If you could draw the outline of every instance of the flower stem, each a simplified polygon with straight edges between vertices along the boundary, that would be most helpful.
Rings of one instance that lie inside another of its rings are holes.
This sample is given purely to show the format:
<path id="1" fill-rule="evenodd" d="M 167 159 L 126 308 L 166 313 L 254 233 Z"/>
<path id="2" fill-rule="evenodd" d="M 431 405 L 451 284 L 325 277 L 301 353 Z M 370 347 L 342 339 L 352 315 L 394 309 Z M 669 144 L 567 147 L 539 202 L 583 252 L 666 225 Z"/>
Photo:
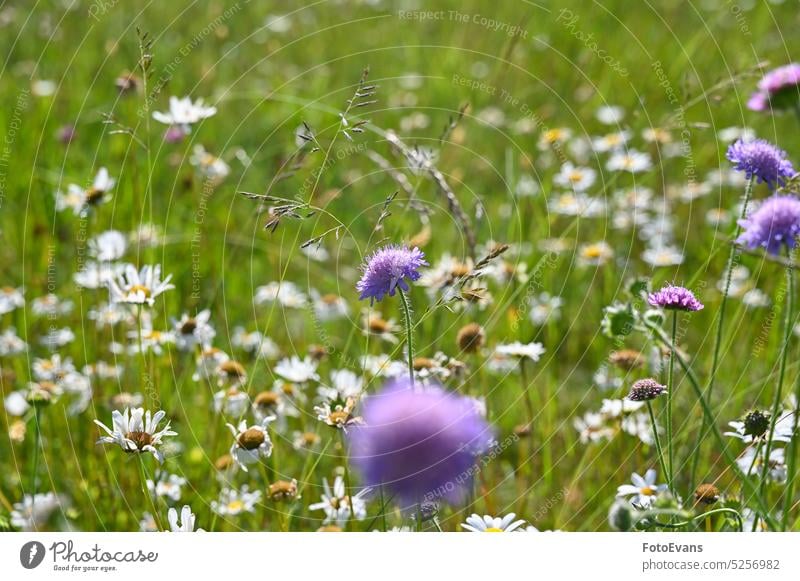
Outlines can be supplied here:
<path id="1" fill-rule="evenodd" d="M 789 454 L 787 466 L 787 477 L 782 520 L 782 530 L 787 530 L 789 514 L 793 500 L 795 479 L 797 468 L 797 459 L 798 437 L 793 437 L 789 445 Z M 795 381 L 795 404 L 792 433 L 796 435 L 798 430 L 798 424 L 800 421 L 800 374 Z"/>
<path id="2" fill-rule="evenodd" d="M 667 468 L 664 457 L 656 422 L 655 416 L 653 410 L 651 401 L 647 401 L 647 406 L 652 426 L 654 438 L 659 464 L 662 471 L 668 477 L 668 484 L 671 488 L 671 482 L 670 473 Z"/>
<path id="3" fill-rule="evenodd" d="M 715 421 L 716 419 L 707 401 L 697 378 L 689 365 L 682 357 L 678 356 L 677 360 L 685 374 L 701 406 L 706 422 L 710 427 L 711 432 L 728 466 L 735 472 L 749 492 L 754 495 L 759 508 L 764 514 L 764 519 L 771 527 L 776 528 L 776 522 L 769 513 L 766 503 L 760 493 L 758 486 L 745 476 L 729 450 Z M 646 324 L 656 339 L 663 345 L 675 353 L 674 347 L 660 328 L 651 324 Z"/>
<path id="4" fill-rule="evenodd" d="M 344 471 L 345 490 L 351 517 L 348 520 L 351 530 L 356 517 L 352 500 L 353 492 L 351 485 L 347 454 L 347 449 L 343 431 L 339 430 L 340 434 L 341 444 L 344 457 L 343 467 Z"/>
<path id="5" fill-rule="evenodd" d="M 741 226 L 737 223 L 733 242 L 731 246 L 726 267 L 726 273 L 725 284 L 717 322 L 710 373 L 705 393 L 706 398 L 710 401 L 718 369 L 726 309 L 732 278 L 732 273 L 738 252 L 735 242 L 741 232 Z M 707 425 L 703 416 L 701 427 L 695 444 L 690 473 L 690 486 L 694 486 L 697 468 L 700 456 L 700 448 L 707 434 Z M 745 218 L 755 178 L 751 177 L 746 184 L 744 192 L 740 219 Z"/>
<path id="6" fill-rule="evenodd" d="M 35 498 L 37 490 L 37 478 L 39 458 L 39 453 L 41 445 L 41 431 L 40 424 L 41 418 L 40 414 L 41 406 L 38 402 L 34 404 L 35 408 L 34 417 L 35 427 L 34 444 L 33 459 L 30 486 L 32 503 L 35 502 Z"/>
<path id="7" fill-rule="evenodd" d="M 677 310 L 673 311 L 672 321 L 671 340 L 672 350 L 669 363 L 668 374 L 667 408 L 666 429 L 667 433 L 668 461 L 668 470 L 666 473 L 667 482 L 671 492 L 675 494 L 673 479 L 674 452 L 672 428 L 672 400 L 674 388 L 674 362 L 677 355 L 676 337 L 677 333 Z"/>
<path id="8" fill-rule="evenodd" d="M 407 339 L 408 366 L 410 381 L 413 387 L 414 379 L 413 361 L 414 357 L 413 352 L 413 328 L 411 315 L 411 311 L 408 299 L 402 289 L 398 289 L 404 314 Z"/>
<path id="9" fill-rule="evenodd" d="M 785 310 L 784 327 L 784 337 L 780 355 L 779 372 L 771 412 L 769 433 L 766 439 L 764 457 L 760 480 L 761 497 L 765 496 L 766 483 L 769 470 L 769 460 L 782 397 L 783 385 L 787 359 L 792 330 L 792 298 L 794 282 L 793 268 L 786 268 L 786 289 L 784 306 Z"/>
<path id="10" fill-rule="evenodd" d="M 147 482 L 149 479 L 144 462 L 144 459 L 141 453 L 137 454 L 140 468 L 140 481 L 142 492 L 148 500 L 149 504 L 153 511 L 153 518 L 159 531 L 163 530 L 160 519 L 160 516 L 154 499 L 147 486 Z"/>

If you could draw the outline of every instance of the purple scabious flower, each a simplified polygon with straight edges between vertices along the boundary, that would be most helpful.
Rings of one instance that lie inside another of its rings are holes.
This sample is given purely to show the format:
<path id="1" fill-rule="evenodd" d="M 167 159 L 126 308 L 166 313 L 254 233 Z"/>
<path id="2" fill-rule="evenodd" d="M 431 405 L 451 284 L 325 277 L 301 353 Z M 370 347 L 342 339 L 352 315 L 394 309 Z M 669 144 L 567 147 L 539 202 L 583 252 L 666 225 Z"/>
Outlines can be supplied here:
<path id="1" fill-rule="evenodd" d="M 667 392 L 667 388 L 652 378 L 647 378 L 645 379 L 641 379 L 633 383 L 629 394 L 628 399 L 632 401 L 648 401 L 654 399 Z"/>
<path id="2" fill-rule="evenodd" d="M 800 231 L 800 200 L 792 196 L 774 195 L 763 202 L 758 208 L 738 223 L 745 229 L 736 242 L 752 249 L 762 247 L 770 254 L 778 254 L 783 244 L 788 248 L 794 248 Z"/>
<path id="3" fill-rule="evenodd" d="M 792 63 L 774 69 L 766 74 L 758 84 L 758 89 L 750 98 L 747 105 L 749 109 L 756 111 L 764 111 L 770 108 L 778 110 L 793 108 L 800 97 L 800 64 Z"/>
<path id="4" fill-rule="evenodd" d="M 652 306 L 672 310 L 697 311 L 701 310 L 705 307 L 695 296 L 691 291 L 683 287 L 670 285 L 666 285 L 660 290 L 654 293 L 648 294 L 648 303 Z"/>
<path id="5" fill-rule="evenodd" d="M 730 145 L 727 151 L 727 159 L 733 163 L 736 170 L 744 172 L 748 179 L 755 177 L 761 182 L 767 183 L 771 188 L 784 184 L 786 179 L 795 175 L 795 171 L 791 163 L 787 158 L 786 152 L 765 140 L 761 139 L 746 141 L 740 139 Z"/>
<path id="6" fill-rule="evenodd" d="M 475 400 L 449 392 L 437 385 L 414 388 L 410 380 L 406 378 L 391 381 L 379 392 L 366 398 L 363 404 L 364 425 L 351 429 L 348 435 L 351 445 L 351 459 L 361 474 L 367 486 L 383 486 L 406 507 L 420 503 L 443 500 L 452 503 L 462 502 L 471 483 L 477 458 L 489 449 L 493 440 L 492 430 L 481 415 Z"/>
<path id="7" fill-rule="evenodd" d="M 424 259 L 424 253 L 417 248 L 410 249 L 406 246 L 389 245 L 377 250 L 372 256 L 368 258 L 363 269 L 363 274 L 356 287 L 360 294 L 359 298 L 362 300 L 368 298 L 379 301 L 386 295 L 394 296 L 398 287 L 404 291 L 408 291 L 409 287 L 405 279 L 416 281 L 420 276 L 418 269 L 429 264 Z"/>

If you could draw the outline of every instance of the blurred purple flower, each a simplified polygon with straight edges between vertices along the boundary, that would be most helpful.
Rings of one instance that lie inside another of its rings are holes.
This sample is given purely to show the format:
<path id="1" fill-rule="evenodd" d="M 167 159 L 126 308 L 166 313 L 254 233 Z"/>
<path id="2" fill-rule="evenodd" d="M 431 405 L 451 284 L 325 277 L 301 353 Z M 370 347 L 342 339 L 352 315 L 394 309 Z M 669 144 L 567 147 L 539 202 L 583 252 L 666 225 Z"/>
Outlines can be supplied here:
<path id="1" fill-rule="evenodd" d="M 170 125 L 165 132 L 164 138 L 167 143 L 177 143 L 183 140 L 186 134 L 183 128 L 177 125 Z"/>
<path id="2" fill-rule="evenodd" d="M 424 253 L 417 248 L 410 249 L 405 246 L 390 245 L 377 250 L 366 262 L 361 280 L 357 283 L 356 288 L 359 292 L 361 300 L 368 298 L 380 301 L 385 295 L 394 296 L 397 286 L 404 291 L 408 291 L 409 287 L 405 279 L 416 281 L 420 276 L 418 269 L 429 264 L 424 259 Z"/>
<path id="3" fill-rule="evenodd" d="M 792 196 L 785 196 L 775 195 L 765 200 L 758 208 L 745 218 L 738 222 L 745 230 L 736 241 L 750 248 L 764 247 L 769 254 L 779 254 L 782 244 L 790 248 L 795 248 L 797 237 L 800 233 L 800 200 Z"/>
<path id="4" fill-rule="evenodd" d="M 449 392 L 439 386 L 413 387 L 408 378 L 393 380 L 378 393 L 365 398 L 363 407 L 365 425 L 350 430 L 351 458 L 361 474 L 367 486 L 384 486 L 387 491 L 407 507 L 418 503 L 442 500 L 452 503 L 462 502 L 471 484 L 477 457 L 489 449 L 493 440 L 492 430 L 481 415 L 475 400 Z"/>
<path id="5" fill-rule="evenodd" d="M 791 163 L 787 158 L 786 152 L 765 140 L 761 139 L 746 141 L 741 139 L 730 145 L 727 151 L 727 159 L 733 163 L 736 170 L 743 171 L 748 179 L 755 177 L 761 182 L 767 183 L 771 187 L 784 184 L 787 178 L 791 178 L 796 173 Z"/>
<path id="6" fill-rule="evenodd" d="M 792 63 L 769 71 L 758 83 L 758 89 L 750 98 L 747 105 L 749 109 L 756 111 L 764 111 L 771 108 L 776 110 L 787 109 L 797 106 L 800 95 L 800 64 Z"/>
<path id="7" fill-rule="evenodd" d="M 698 311 L 703 309 L 704 305 L 700 303 L 691 291 L 683 287 L 670 285 L 666 285 L 660 290 L 654 293 L 648 294 L 648 303 L 653 306 L 671 310 Z"/>

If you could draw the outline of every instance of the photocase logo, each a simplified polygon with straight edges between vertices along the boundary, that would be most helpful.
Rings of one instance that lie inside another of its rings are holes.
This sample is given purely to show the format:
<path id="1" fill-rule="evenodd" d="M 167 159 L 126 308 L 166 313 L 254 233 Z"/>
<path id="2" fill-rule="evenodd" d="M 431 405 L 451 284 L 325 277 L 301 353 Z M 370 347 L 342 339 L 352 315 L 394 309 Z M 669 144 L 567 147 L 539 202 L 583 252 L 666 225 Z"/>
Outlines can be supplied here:
<path id="1" fill-rule="evenodd" d="M 43 544 L 37 541 L 30 541 L 23 545 L 20 551 L 20 562 L 25 569 L 33 569 L 41 564 L 45 556 L 45 548 Z"/>

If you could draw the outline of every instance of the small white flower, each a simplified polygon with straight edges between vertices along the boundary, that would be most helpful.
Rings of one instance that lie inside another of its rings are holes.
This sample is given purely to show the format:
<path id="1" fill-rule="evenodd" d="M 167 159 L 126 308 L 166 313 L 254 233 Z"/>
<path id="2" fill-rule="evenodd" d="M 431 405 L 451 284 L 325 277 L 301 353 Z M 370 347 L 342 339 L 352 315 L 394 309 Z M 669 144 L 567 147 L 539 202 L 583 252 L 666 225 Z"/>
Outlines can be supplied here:
<path id="1" fill-rule="evenodd" d="M 637 173 L 652 169 L 652 162 L 649 154 L 641 152 L 632 149 L 624 152 L 618 152 L 613 154 L 609 159 L 606 165 L 607 170 L 612 171 L 626 171 L 630 173 Z"/>
<path id="2" fill-rule="evenodd" d="M 13 505 L 13 509 L 10 514 L 10 521 L 13 526 L 24 531 L 35 531 L 42 527 L 46 524 L 53 512 L 60 508 L 65 504 L 65 500 L 60 496 L 52 492 L 38 493 L 33 496 L 29 494 L 25 494 L 22 501 Z"/>
<path id="3" fill-rule="evenodd" d="M 226 424 L 234 437 L 234 441 L 231 446 L 230 453 L 239 466 L 247 473 L 247 466 L 258 462 L 262 458 L 268 458 L 272 453 L 273 446 L 266 429 L 266 425 L 275 419 L 274 415 L 266 418 L 259 424 L 249 426 L 244 419 L 237 426 Z"/>
<path id="4" fill-rule="evenodd" d="M 520 358 L 528 358 L 535 362 L 539 360 L 546 350 L 541 343 L 533 342 L 525 344 L 517 342 L 498 345 L 495 350 L 498 355 Z"/>
<path id="5" fill-rule="evenodd" d="M 482 517 L 477 514 L 473 514 L 467 518 L 466 523 L 462 523 L 461 527 L 471 532 L 476 532 L 480 533 L 487 532 L 512 532 L 525 525 L 525 520 L 514 520 L 516 516 L 515 513 L 510 513 L 502 517 L 493 517 L 489 515 L 485 515 Z"/>
<path id="6" fill-rule="evenodd" d="M 163 438 L 178 435 L 170 429 L 169 421 L 162 430 L 157 431 L 158 424 L 167 414 L 163 411 L 158 411 L 153 417 L 148 409 L 146 413 L 143 408 L 130 409 L 126 408 L 123 414 L 116 410 L 112 412 L 112 430 L 95 418 L 94 423 L 106 432 L 107 436 L 101 436 L 97 443 L 108 444 L 118 444 L 125 452 L 132 453 L 151 452 L 159 462 L 163 464 L 164 456 L 158 448 L 162 443 Z"/>
<path id="7" fill-rule="evenodd" d="M 191 130 L 191 125 L 216 114 L 217 110 L 215 107 L 205 106 L 203 99 L 197 99 L 194 103 L 188 95 L 180 99 L 172 95 L 169 100 L 169 111 L 165 113 L 154 111 L 152 117 L 157 121 L 169 125 L 177 125 L 187 133 Z"/>
<path id="8" fill-rule="evenodd" d="M 320 502 L 310 505 L 308 510 L 322 510 L 326 513 L 324 524 L 334 523 L 341 527 L 352 517 L 350 508 L 352 503 L 353 512 L 357 520 L 363 519 L 366 515 L 366 502 L 364 497 L 369 493 L 369 489 L 364 489 L 351 497 L 347 495 L 344 481 L 341 476 L 336 476 L 333 487 L 330 486 L 327 479 L 323 479 L 323 493 Z"/>
<path id="9" fill-rule="evenodd" d="M 156 475 L 156 481 L 151 480 L 147 480 L 147 486 L 149 491 L 157 497 L 163 497 L 168 498 L 175 502 L 180 500 L 182 492 L 182 488 L 186 483 L 186 479 L 175 474 L 168 474 L 160 473 Z"/>
<path id="10" fill-rule="evenodd" d="M 176 288 L 169 281 L 172 275 L 168 275 L 162 282 L 161 277 L 161 265 L 146 265 L 138 272 L 133 265 L 126 265 L 124 272 L 108 282 L 111 302 L 118 303 L 141 304 L 154 305 L 155 298 L 168 290 Z"/>
<path id="11" fill-rule="evenodd" d="M 0 356 L 7 356 L 21 353 L 27 350 L 28 346 L 26 342 L 16 335 L 16 331 L 14 327 L 9 327 L 0 334 Z"/>
<path id="12" fill-rule="evenodd" d="M 682 264 L 684 260 L 684 255 L 676 248 L 672 246 L 655 246 L 645 250 L 642 255 L 642 260 L 654 267 L 659 267 L 676 266 Z"/>
<path id="13" fill-rule="evenodd" d="M 592 139 L 592 149 L 596 152 L 603 153 L 617 151 L 624 147 L 631 136 L 630 131 L 622 131 L 618 132 L 610 133 L 600 137 L 596 137 Z"/>
<path id="14" fill-rule="evenodd" d="M 597 172 L 593 169 L 585 167 L 578 167 L 570 162 L 565 162 L 562 166 L 558 174 L 553 178 L 553 182 L 558 185 L 570 189 L 575 192 L 583 192 L 588 189 L 595 183 Z"/>
<path id="15" fill-rule="evenodd" d="M 319 376 L 316 372 L 316 363 L 308 357 L 301 360 L 297 355 L 290 358 L 286 358 L 279 361 L 273 370 L 276 374 L 290 382 L 297 383 L 304 383 L 312 380 L 319 381 Z"/>
<path id="16" fill-rule="evenodd" d="M 307 297 L 295 284 L 289 281 L 271 282 L 266 285 L 257 288 L 254 300 L 257 305 L 272 302 L 277 302 L 284 307 L 300 309 L 305 308 L 307 304 Z"/>
<path id="17" fill-rule="evenodd" d="M 57 295 L 51 293 L 44 296 L 33 299 L 31 306 L 33 313 L 38 316 L 44 316 L 55 317 L 68 314 L 72 311 L 74 305 L 72 301 L 59 299 Z"/>
<path id="18" fill-rule="evenodd" d="M 657 485 L 656 482 L 657 475 L 655 469 L 649 469 L 643 478 L 637 473 L 633 473 L 631 478 L 632 484 L 627 484 L 618 486 L 617 497 L 633 497 L 631 501 L 635 507 L 645 509 L 650 508 L 659 493 L 664 491 L 668 488 L 666 484 Z"/>
<path id="19" fill-rule="evenodd" d="M 181 510 L 180 519 L 180 523 L 178 520 L 178 514 L 176 508 L 170 508 L 168 512 L 168 519 L 171 532 L 195 532 L 195 525 L 196 515 L 193 514 L 190 506 L 184 505 Z M 196 532 L 204 532 L 203 529 L 197 529 Z"/>
<path id="20" fill-rule="evenodd" d="M 4 288 L 0 288 L 0 315 L 8 313 L 20 307 L 24 306 L 25 302 L 22 288 L 2 287 Z"/>
<path id="21" fill-rule="evenodd" d="M 255 506 L 261 499 L 263 494 L 258 489 L 250 493 L 248 485 L 243 485 L 239 490 L 228 488 L 221 490 L 219 496 L 219 500 L 211 501 L 211 509 L 218 514 L 222 516 L 235 516 L 245 512 L 251 513 L 254 512 Z"/>
<path id="22" fill-rule="evenodd" d="M 625 111 L 622 107 L 613 105 L 604 105 L 599 107 L 595 113 L 597 120 L 606 125 L 615 125 L 620 123 L 623 119 L 625 115 Z"/>
<path id="23" fill-rule="evenodd" d="M 107 262 L 118 260 L 124 255 L 127 247 L 127 238 L 123 233 L 116 230 L 107 230 L 89 241 L 89 251 L 98 261 Z"/>
<path id="24" fill-rule="evenodd" d="M 205 348 L 209 346 L 217 333 L 209 323 L 211 314 L 209 309 L 204 309 L 194 316 L 184 313 L 179 320 L 173 319 L 174 334 L 177 346 L 181 350 L 192 350 L 198 345 Z"/>

